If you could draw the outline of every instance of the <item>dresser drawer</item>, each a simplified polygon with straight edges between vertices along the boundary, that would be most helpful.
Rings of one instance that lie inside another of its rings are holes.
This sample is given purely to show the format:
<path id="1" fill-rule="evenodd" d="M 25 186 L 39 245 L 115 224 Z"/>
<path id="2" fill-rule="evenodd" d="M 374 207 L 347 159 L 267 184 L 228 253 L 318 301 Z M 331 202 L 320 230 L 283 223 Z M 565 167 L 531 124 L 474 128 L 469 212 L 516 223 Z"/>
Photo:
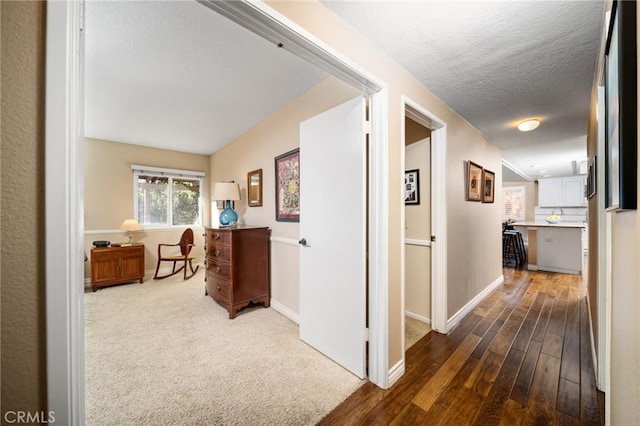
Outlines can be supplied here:
<path id="1" fill-rule="evenodd" d="M 215 300 L 219 300 L 225 302 L 230 302 L 231 298 L 230 294 L 231 294 L 229 285 L 230 284 L 215 280 L 208 284 L 207 291 Z"/>
<path id="2" fill-rule="evenodd" d="M 208 247 L 208 253 L 207 253 L 210 258 L 215 259 L 226 261 L 230 261 L 231 257 L 231 248 L 232 247 L 218 244 L 213 244 Z"/>
<path id="3" fill-rule="evenodd" d="M 230 245 L 231 234 L 226 231 L 213 230 L 208 232 L 207 233 L 207 243 L 208 247 L 213 248 L 214 245 L 223 245 L 227 246 Z"/>
<path id="4" fill-rule="evenodd" d="M 230 264 L 227 262 L 222 262 L 215 258 L 209 257 L 207 259 L 206 268 L 207 272 L 210 276 L 228 280 L 230 279 Z"/>

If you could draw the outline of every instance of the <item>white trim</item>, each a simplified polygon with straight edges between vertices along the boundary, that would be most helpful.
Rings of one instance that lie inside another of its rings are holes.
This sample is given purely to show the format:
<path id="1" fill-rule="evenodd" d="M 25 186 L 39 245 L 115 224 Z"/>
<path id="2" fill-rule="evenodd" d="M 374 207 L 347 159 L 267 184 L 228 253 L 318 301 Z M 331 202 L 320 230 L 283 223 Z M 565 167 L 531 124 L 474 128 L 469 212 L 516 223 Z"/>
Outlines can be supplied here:
<path id="1" fill-rule="evenodd" d="M 402 112 L 401 123 L 404 123 L 404 117 L 407 116 L 431 129 L 431 225 L 432 235 L 436 236 L 436 241 L 430 242 L 431 252 L 431 302 L 432 330 L 442 333 L 447 333 L 447 207 L 446 174 L 447 126 L 445 122 L 410 98 L 404 95 L 401 99 L 402 103 Z M 404 244 L 401 249 L 402 281 L 402 293 L 404 298 L 405 278 L 404 273 L 405 249 Z M 401 155 L 402 171 L 404 170 L 404 155 Z M 404 208 L 401 217 L 401 224 L 404 224 Z M 403 132 L 401 136 L 404 141 L 404 126 L 402 125 Z M 404 308 L 404 299 L 400 302 Z M 402 235 L 404 239 L 404 225 Z"/>
<path id="2" fill-rule="evenodd" d="M 272 298 L 271 298 L 270 302 L 270 306 L 276 311 L 285 317 L 292 321 L 298 326 L 300 322 L 299 318 L 299 314 L 294 311 L 283 304 Z"/>
<path id="3" fill-rule="evenodd" d="M 405 362 L 404 358 L 399 361 L 389 370 L 388 375 L 388 379 L 389 387 L 393 386 L 404 374 L 405 370 Z"/>
<path id="4" fill-rule="evenodd" d="M 83 425 L 85 421 L 84 376 L 84 321 L 83 298 L 84 292 L 83 277 L 84 273 L 83 224 L 84 183 L 83 122 L 84 113 L 83 72 L 84 49 L 81 28 L 83 9 L 82 1 L 72 2 L 47 2 L 46 43 L 45 147 L 45 228 L 46 278 L 47 402 L 48 411 L 55 412 L 56 422 L 67 425 Z"/>
<path id="5" fill-rule="evenodd" d="M 611 294 L 610 269 L 611 265 L 610 250 L 610 216 L 605 209 L 605 195 L 597 195 L 597 210 L 596 217 L 598 218 L 597 235 L 598 244 L 597 253 L 592 253 L 591 256 L 597 255 L 598 273 L 596 278 L 597 294 L 597 307 L 595 307 L 598 320 L 598 332 L 597 355 L 594 359 L 599 367 L 595 369 L 596 375 L 596 382 L 598 389 L 604 392 L 608 392 L 608 382 L 609 368 L 607 347 L 609 343 L 610 321 Z M 604 126 L 598 126 L 597 161 L 596 170 L 605 170 L 605 131 Z M 598 104 L 598 123 L 604 123 L 605 109 L 605 99 L 604 86 L 597 86 Z M 604 173 L 597 173 L 597 194 L 605 194 L 605 178 Z"/>
<path id="6" fill-rule="evenodd" d="M 425 317 L 411 312 L 409 311 L 405 311 L 405 316 L 409 317 L 416 320 L 420 321 L 426 324 L 431 324 L 431 319 Z"/>
<path id="7" fill-rule="evenodd" d="M 589 290 L 585 291 L 586 295 L 588 312 L 589 320 L 589 326 L 591 349 L 592 355 L 593 371 L 596 372 L 596 383 L 598 380 L 598 362 L 593 330 L 592 313 L 591 304 L 588 291 Z M 598 386 L 598 383 L 595 384 Z"/>
<path id="8" fill-rule="evenodd" d="M 194 229 L 200 229 L 204 231 L 205 227 L 200 225 L 172 225 L 174 226 L 160 227 L 148 227 L 146 226 L 139 231 L 134 231 L 134 236 L 136 232 L 167 232 L 178 231 L 183 230 L 189 228 Z M 125 234 L 126 231 L 119 229 L 106 229 L 104 230 L 85 230 L 84 235 L 111 234 Z"/>
<path id="9" fill-rule="evenodd" d="M 534 180 L 523 172 L 521 171 L 515 166 L 506 160 L 502 158 L 502 165 L 507 168 L 511 170 L 511 171 L 524 179 L 529 182 L 533 182 Z"/>
<path id="10" fill-rule="evenodd" d="M 492 292 L 497 287 L 504 282 L 504 277 L 505 276 L 501 275 L 482 291 L 471 300 L 455 314 L 449 319 L 447 326 L 447 332 L 451 330 L 468 314 Z"/>
<path id="11" fill-rule="evenodd" d="M 131 169 L 135 172 L 142 174 L 157 175 L 161 176 L 168 175 L 182 177 L 198 177 L 203 178 L 207 175 L 203 172 L 199 171 L 193 171 L 183 170 L 164 168 L 145 166 L 137 165 L 131 165 Z"/>
<path id="12" fill-rule="evenodd" d="M 270 239 L 271 242 L 274 243 L 282 244 L 297 247 L 301 247 L 301 246 L 297 240 L 291 238 L 281 237 L 277 237 L 271 236 Z"/>
<path id="13" fill-rule="evenodd" d="M 569 269 L 563 268 L 558 268 L 554 267 L 544 266 L 537 265 L 537 269 L 538 271 L 542 271 L 560 273 L 575 275 L 576 275 L 580 274 L 580 270 Z"/>
<path id="14" fill-rule="evenodd" d="M 405 244 L 407 245 L 418 246 L 431 247 L 431 241 L 422 239 L 417 239 L 405 238 Z"/>

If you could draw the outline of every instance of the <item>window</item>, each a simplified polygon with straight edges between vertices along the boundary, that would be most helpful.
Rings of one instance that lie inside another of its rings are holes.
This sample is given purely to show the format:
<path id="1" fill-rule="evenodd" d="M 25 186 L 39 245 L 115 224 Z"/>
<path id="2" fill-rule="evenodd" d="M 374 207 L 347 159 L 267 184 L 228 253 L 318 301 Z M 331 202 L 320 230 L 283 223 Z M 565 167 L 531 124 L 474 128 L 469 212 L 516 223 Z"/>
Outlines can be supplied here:
<path id="1" fill-rule="evenodd" d="M 189 225 L 202 226 L 202 191 L 205 174 L 201 172 L 185 171 L 133 165 L 134 193 L 134 214 L 141 225 L 162 226 L 182 226 Z"/>
<path id="2" fill-rule="evenodd" d="M 525 186 L 515 186 L 513 187 L 503 187 L 503 212 L 504 220 L 508 220 L 521 221 L 525 220 Z"/>

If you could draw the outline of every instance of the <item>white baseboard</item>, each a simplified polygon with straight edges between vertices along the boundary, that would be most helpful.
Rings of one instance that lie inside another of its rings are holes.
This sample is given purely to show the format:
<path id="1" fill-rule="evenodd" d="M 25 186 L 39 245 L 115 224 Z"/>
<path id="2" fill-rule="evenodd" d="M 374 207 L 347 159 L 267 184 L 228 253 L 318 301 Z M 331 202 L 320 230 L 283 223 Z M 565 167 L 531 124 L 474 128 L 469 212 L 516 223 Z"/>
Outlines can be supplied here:
<path id="1" fill-rule="evenodd" d="M 405 316 L 412 318 L 427 324 L 431 325 L 431 319 L 425 317 L 408 311 L 405 311 Z"/>
<path id="2" fill-rule="evenodd" d="M 404 375 L 405 369 L 405 362 L 404 357 L 390 369 L 388 375 L 388 388 L 390 388 Z"/>
<path id="3" fill-rule="evenodd" d="M 465 316 L 469 313 L 485 298 L 497 287 L 504 282 L 504 277 L 502 274 L 482 291 L 471 300 L 447 321 L 446 331 L 447 333 L 453 329 Z"/>
<path id="4" fill-rule="evenodd" d="M 299 325 L 300 321 L 299 320 L 299 314 L 295 312 L 281 303 L 272 298 L 270 301 L 270 307 L 277 311 L 282 315 L 294 322 L 295 324 Z"/>
<path id="5" fill-rule="evenodd" d="M 589 322 L 590 339 L 591 343 L 592 358 L 593 368 L 595 373 L 596 385 L 598 389 L 604 392 L 605 387 L 600 373 L 598 369 L 598 361 L 596 348 L 594 338 L 591 307 L 591 304 L 588 291 L 585 291 L 587 303 Z"/>

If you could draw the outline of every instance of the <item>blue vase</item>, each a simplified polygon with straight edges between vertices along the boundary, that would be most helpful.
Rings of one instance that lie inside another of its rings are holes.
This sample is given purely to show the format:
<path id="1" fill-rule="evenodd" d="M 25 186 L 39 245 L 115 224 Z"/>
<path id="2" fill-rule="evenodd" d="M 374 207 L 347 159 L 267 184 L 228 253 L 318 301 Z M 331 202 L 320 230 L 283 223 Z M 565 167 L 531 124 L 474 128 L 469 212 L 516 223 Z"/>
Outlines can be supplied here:
<path id="1" fill-rule="evenodd" d="M 237 222 L 238 218 L 237 213 L 231 208 L 231 204 L 230 200 L 225 200 L 225 209 L 221 212 L 219 220 L 221 225 L 228 225 Z"/>

